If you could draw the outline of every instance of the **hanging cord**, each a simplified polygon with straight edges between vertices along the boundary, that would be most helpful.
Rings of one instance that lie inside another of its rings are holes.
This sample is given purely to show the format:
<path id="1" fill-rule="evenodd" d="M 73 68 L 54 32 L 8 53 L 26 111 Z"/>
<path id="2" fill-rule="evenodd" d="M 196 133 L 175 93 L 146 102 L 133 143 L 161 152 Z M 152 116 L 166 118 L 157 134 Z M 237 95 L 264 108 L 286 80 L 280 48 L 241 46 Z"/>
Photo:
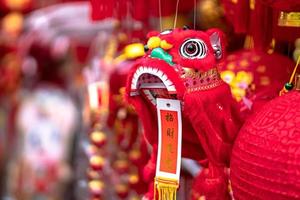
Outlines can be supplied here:
<path id="1" fill-rule="evenodd" d="M 299 67 L 300 59 L 300 55 L 298 58 L 292 74 L 288 83 L 286 83 L 281 91 L 280 90 L 279 96 L 281 96 L 285 93 L 293 89 L 293 87 L 294 87 L 292 83 L 294 79 L 295 75 L 297 71 L 298 65 Z"/>
<path id="2" fill-rule="evenodd" d="M 197 2 L 198 1 L 194 0 L 194 19 L 192 20 L 194 20 L 193 24 L 194 22 L 193 26 L 194 24 L 194 31 L 196 29 L 196 25 L 197 15 Z"/>
<path id="3" fill-rule="evenodd" d="M 159 5 L 159 20 L 160 26 L 160 30 L 161 32 L 163 28 L 162 25 L 162 17 L 161 4 L 161 0 L 158 0 L 159 2 L 158 1 Z"/>
<path id="4" fill-rule="evenodd" d="M 296 65 L 290 78 L 289 82 L 291 85 L 294 79 L 294 77 L 297 71 L 298 66 L 300 62 L 300 57 L 299 55 L 296 63 Z"/>
<path id="5" fill-rule="evenodd" d="M 174 28 L 173 26 L 174 30 L 176 27 L 178 14 L 179 0 L 177 0 L 176 9 L 176 11 L 174 21 Z"/>

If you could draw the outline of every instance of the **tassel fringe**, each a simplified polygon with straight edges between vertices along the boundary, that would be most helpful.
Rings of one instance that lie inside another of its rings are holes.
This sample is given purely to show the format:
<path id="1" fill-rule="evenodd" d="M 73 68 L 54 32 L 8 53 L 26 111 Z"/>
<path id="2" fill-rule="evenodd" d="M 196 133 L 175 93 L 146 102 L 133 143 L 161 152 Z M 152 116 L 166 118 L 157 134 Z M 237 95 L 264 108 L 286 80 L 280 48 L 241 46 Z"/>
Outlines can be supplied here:
<path id="1" fill-rule="evenodd" d="M 156 178 L 155 181 L 155 187 L 154 194 L 157 194 L 156 193 L 156 188 L 158 192 L 158 200 L 176 200 L 176 196 L 177 190 L 179 186 L 178 181 L 176 180 L 161 178 Z M 154 200 L 155 198 L 155 196 L 157 195 L 154 195 Z"/>

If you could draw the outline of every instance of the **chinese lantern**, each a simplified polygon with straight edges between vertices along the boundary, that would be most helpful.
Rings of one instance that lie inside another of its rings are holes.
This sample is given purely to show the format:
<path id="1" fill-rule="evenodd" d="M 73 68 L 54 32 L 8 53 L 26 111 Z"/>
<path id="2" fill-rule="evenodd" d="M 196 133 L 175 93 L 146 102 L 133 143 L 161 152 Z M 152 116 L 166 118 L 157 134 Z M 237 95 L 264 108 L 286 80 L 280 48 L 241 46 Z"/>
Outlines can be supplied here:
<path id="1" fill-rule="evenodd" d="M 129 173 L 128 181 L 130 185 L 135 185 L 139 183 L 139 177 L 138 173 L 131 173 L 130 175 Z"/>
<path id="2" fill-rule="evenodd" d="M 300 161 L 300 108 L 300 91 L 292 91 L 284 95 L 276 98 L 265 105 L 261 110 L 250 117 L 241 130 L 237 138 L 232 151 L 231 166 L 231 180 L 233 193 L 235 200 L 270 199 L 300 199 L 300 175 L 299 171 Z"/>

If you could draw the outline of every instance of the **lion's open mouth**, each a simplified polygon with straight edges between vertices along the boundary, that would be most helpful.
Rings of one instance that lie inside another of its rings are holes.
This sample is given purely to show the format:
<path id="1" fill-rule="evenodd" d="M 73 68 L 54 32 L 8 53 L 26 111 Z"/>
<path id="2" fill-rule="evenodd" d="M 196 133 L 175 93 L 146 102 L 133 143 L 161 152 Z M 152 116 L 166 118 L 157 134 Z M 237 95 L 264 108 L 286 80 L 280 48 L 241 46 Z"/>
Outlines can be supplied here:
<path id="1" fill-rule="evenodd" d="M 168 98 L 173 99 L 177 97 L 177 92 L 174 84 L 163 70 L 161 70 L 155 67 L 145 66 L 139 66 L 136 70 L 131 81 L 131 91 L 130 95 L 133 96 L 140 95 L 144 96 L 148 100 L 154 105 L 156 105 L 156 98 Z"/>
<path id="2" fill-rule="evenodd" d="M 179 65 L 171 65 L 162 60 L 150 58 L 145 58 L 137 63 L 128 79 L 128 93 L 130 102 L 134 105 L 143 125 L 146 137 L 150 144 L 154 144 L 158 142 L 157 134 L 153 134 L 158 130 L 158 124 L 156 119 L 157 115 L 156 108 L 157 103 L 156 102 L 157 98 L 174 99 L 182 100 L 186 90 L 185 83 L 182 78 L 186 75 L 183 68 Z M 183 142 L 187 145 L 182 154 L 185 157 L 192 158 L 198 160 L 205 160 L 205 154 L 201 148 L 199 149 L 199 142 L 196 133 L 190 137 L 185 137 Z M 184 131 L 187 135 L 191 135 L 193 129 L 184 116 L 183 121 Z M 199 151 L 199 155 L 192 157 L 189 152 Z"/>

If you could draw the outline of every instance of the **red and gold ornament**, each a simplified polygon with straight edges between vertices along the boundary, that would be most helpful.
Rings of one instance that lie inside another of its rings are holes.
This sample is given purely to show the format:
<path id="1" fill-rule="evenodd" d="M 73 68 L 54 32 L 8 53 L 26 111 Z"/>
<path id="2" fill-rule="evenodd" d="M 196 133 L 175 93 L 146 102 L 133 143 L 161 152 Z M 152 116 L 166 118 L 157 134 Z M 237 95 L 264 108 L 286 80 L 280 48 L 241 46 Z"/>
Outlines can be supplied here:
<path id="1" fill-rule="evenodd" d="M 99 148 L 106 144 L 107 140 L 107 138 L 106 134 L 102 131 L 93 131 L 90 135 L 90 139 L 91 143 L 98 147 Z"/>
<path id="2" fill-rule="evenodd" d="M 129 188 L 127 184 L 123 183 L 120 183 L 115 186 L 115 190 L 117 194 L 120 198 L 126 198 L 128 196 L 129 192 Z"/>
<path id="3" fill-rule="evenodd" d="M 105 186 L 103 181 L 99 180 L 91 180 L 93 181 L 89 181 L 88 186 L 91 194 L 93 198 L 99 197 L 102 196 L 104 188 L 104 186 Z"/>
<path id="4" fill-rule="evenodd" d="M 134 185 L 138 184 L 140 180 L 139 175 L 138 173 L 134 172 L 132 174 L 131 172 L 128 176 L 128 182 L 131 186 Z"/>
<path id="5" fill-rule="evenodd" d="M 89 180 L 99 180 L 101 177 L 101 175 L 99 171 L 97 170 L 95 170 L 90 168 L 88 169 L 87 170 L 87 176 Z"/>
<path id="6" fill-rule="evenodd" d="M 292 71 L 294 64 L 288 57 L 275 53 L 269 54 L 252 50 L 241 50 L 227 56 L 224 61 L 219 66 L 222 79 L 230 85 L 232 94 L 242 107 L 241 111 L 247 111 L 260 108 L 263 104 L 277 96 L 283 85 L 289 77 Z M 248 105 L 247 98 L 250 102 L 251 106 Z"/>
<path id="7" fill-rule="evenodd" d="M 90 157 L 89 161 L 90 167 L 94 170 L 102 170 L 105 163 L 105 158 L 101 156 L 97 155 L 94 155 Z"/>

